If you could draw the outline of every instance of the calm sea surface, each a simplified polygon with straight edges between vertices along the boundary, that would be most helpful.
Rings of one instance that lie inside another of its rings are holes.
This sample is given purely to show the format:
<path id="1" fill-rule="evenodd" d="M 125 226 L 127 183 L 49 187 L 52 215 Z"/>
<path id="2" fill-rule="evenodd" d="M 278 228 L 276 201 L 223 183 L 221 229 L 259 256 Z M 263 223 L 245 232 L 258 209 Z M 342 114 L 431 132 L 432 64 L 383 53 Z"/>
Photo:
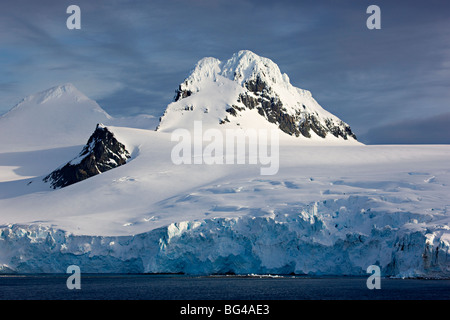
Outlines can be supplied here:
<path id="1" fill-rule="evenodd" d="M 266 300 L 376 300 L 450 300 L 450 280 L 381 279 L 381 289 L 369 290 L 366 285 L 366 278 L 353 278 L 349 277 L 335 278 L 283 277 L 266 277 L 220 276 L 198 277 L 179 275 L 112 275 L 108 274 L 81 275 L 81 289 L 69 290 L 66 285 L 66 281 L 69 275 L 0 275 L 0 299 L 5 300 L 72 300 L 76 299 L 91 300 Z"/>

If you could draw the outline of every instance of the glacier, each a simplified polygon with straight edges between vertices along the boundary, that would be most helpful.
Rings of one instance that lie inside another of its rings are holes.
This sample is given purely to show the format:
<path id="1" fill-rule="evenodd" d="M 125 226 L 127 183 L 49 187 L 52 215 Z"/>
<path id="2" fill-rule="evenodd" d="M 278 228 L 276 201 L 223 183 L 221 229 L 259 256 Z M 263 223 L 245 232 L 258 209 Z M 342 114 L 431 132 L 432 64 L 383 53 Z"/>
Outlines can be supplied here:
<path id="1" fill-rule="evenodd" d="M 64 273 L 68 265 L 78 265 L 82 272 L 121 273 L 252 274 L 365 275 L 368 265 L 380 265 L 383 276 L 403 277 L 450 278 L 450 220 L 448 198 L 450 183 L 450 171 L 447 166 L 450 155 L 449 146 L 343 146 L 297 145 L 287 140 L 280 145 L 280 170 L 275 176 L 260 176 L 258 165 L 175 165 L 167 159 L 171 147 L 170 136 L 153 131 L 110 127 L 119 141 L 123 141 L 134 157 L 127 164 L 58 190 L 49 189 L 46 184 L 38 184 L 45 175 L 0 183 L 0 272 L 37 273 Z"/>
<path id="2" fill-rule="evenodd" d="M 374 210 L 363 211 L 375 200 L 365 197 L 349 197 L 333 201 L 316 202 L 303 208 L 290 208 L 291 213 L 281 213 L 268 217 L 253 217 L 217 218 L 179 222 L 141 234 L 126 236 L 82 236 L 47 226 L 36 224 L 27 226 L 10 225 L 0 228 L 0 272 L 39 273 L 62 273 L 70 265 L 78 265 L 85 273 L 181 273 L 195 275 L 226 274 L 276 274 L 365 276 L 367 267 L 374 264 L 380 266 L 384 277 L 410 277 L 443 278 L 450 276 L 450 228 L 446 225 L 436 225 L 430 228 L 433 221 L 431 216 L 402 213 L 388 214 Z M 357 214 L 351 213 L 347 208 L 355 210 Z"/>

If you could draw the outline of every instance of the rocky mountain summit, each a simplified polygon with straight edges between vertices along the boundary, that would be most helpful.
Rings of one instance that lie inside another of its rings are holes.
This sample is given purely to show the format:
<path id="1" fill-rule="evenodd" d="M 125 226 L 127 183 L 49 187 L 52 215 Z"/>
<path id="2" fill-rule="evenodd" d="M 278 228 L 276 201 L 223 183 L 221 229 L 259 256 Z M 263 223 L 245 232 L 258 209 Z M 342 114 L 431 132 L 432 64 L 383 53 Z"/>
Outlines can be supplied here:
<path id="1" fill-rule="evenodd" d="M 174 99 L 174 103 L 170 104 L 161 120 L 158 130 L 167 130 L 176 126 L 184 127 L 191 119 L 205 121 L 208 117 L 213 123 L 220 124 L 234 123 L 240 125 L 245 122 L 255 125 L 255 117 L 261 116 L 269 123 L 275 124 L 282 131 L 291 136 L 309 138 L 316 136 L 325 139 L 331 136 L 339 139 L 350 140 L 357 140 L 349 125 L 322 108 L 313 98 L 310 92 L 292 86 L 288 76 L 282 73 L 277 65 L 269 59 L 261 57 L 250 51 L 244 50 L 233 55 L 229 60 L 222 62 L 217 59 L 208 57 L 199 61 L 193 71 L 178 88 Z M 183 116 L 188 113 L 199 109 L 197 116 Z M 251 113 L 246 111 L 257 111 Z"/>
<path id="2" fill-rule="evenodd" d="M 126 149 L 125 145 L 119 142 L 108 128 L 101 124 L 97 124 L 95 131 L 90 137 L 87 143 L 77 157 L 48 175 L 42 180 L 50 184 L 53 189 L 62 188 L 96 175 L 125 164 L 130 157 L 130 153 Z"/>

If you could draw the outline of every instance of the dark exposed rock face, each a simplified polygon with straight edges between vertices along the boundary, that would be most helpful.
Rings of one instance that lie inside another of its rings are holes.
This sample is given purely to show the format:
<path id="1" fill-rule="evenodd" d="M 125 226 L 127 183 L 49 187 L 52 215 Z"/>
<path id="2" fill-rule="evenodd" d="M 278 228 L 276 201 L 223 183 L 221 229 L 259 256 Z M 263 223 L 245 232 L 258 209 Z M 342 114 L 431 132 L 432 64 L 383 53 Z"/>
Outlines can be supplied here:
<path id="1" fill-rule="evenodd" d="M 44 182 L 49 182 L 53 189 L 62 188 L 122 165 L 130 158 L 130 153 L 126 150 L 125 146 L 116 139 L 111 131 L 102 125 L 97 125 L 96 129 L 89 139 L 87 143 L 83 148 L 78 157 L 72 160 L 63 166 L 57 169 L 44 178 Z"/>
<path id="2" fill-rule="evenodd" d="M 242 108 L 238 106 L 234 105 L 233 104 L 230 108 L 226 109 L 226 113 L 227 112 L 234 116 L 237 116 L 238 112 L 238 111 L 242 111 L 246 108 Z"/>
<path id="3" fill-rule="evenodd" d="M 251 80 L 244 84 L 249 91 L 240 95 L 238 101 L 243 103 L 247 108 L 252 109 L 256 108 L 259 114 L 265 117 L 269 122 L 277 124 L 282 131 L 290 135 L 300 136 L 300 134 L 308 138 L 311 138 L 311 130 L 320 137 L 325 138 L 328 133 L 330 133 L 337 137 L 341 137 L 347 140 L 350 136 L 356 140 L 356 138 L 348 125 L 341 121 L 337 124 L 331 119 L 325 119 L 326 126 L 322 125 L 316 115 L 307 112 L 305 106 L 303 106 L 304 111 L 300 110 L 296 111 L 295 115 L 288 114 L 282 103 L 261 78 L 257 77 L 256 80 Z M 236 109 L 231 110 L 229 109 L 226 111 L 233 115 L 236 115 Z"/>
<path id="4" fill-rule="evenodd" d="M 175 92 L 174 102 L 190 96 L 192 95 L 192 92 L 189 90 L 185 90 L 182 85 L 179 85 L 179 87 Z"/>

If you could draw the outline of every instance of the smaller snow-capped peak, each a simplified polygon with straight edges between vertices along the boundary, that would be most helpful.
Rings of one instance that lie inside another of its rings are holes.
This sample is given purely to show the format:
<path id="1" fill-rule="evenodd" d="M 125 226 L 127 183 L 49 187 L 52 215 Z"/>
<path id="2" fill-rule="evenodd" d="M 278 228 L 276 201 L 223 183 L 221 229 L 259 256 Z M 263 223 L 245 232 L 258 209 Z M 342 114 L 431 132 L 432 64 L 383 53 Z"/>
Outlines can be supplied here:
<path id="1" fill-rule="evenodd" d="M 73 85 L 69 83 L 61 85 L 30 95 L 17 104 L 0 118 L 0 142 L 7 150 L 33 150 L 46 147 L 51 148 L 66 146 L 79 145 L 83 143 L 85 138 L 97 123 L 109 123 L 113 118 L 95 102 L 82 93 Z"/>
<path id="2" fill-rule="evenodd" d="M 53 87 L 40 93 L 36 95 L 36 99 L 38 103 L 42 104 L 53 99 L 59 99 L 65 96 L 70 96 L 75 99 L 79 101 L 84 100 L 90 100 L 82 93 L 71 83 L 68 83 L 63 85 Z"/>
<path id="3" fill-rule="evenodd" d="M 69 107 L 75 111 L 77 110 L 73 107 L 74 103 L 79 103 L 77 109 L 81 109 L 85 106 L 84 102 L 88 105 L 91 110 L 103 114 L 108 119 L 113 118 L 96 103 L 81 92 L 71 83 L 67 83 L 65 84 L 56 86 L 29 96 L 25 98 L 2 116 L 6 118 L 27 109 L 36 109 L 45 105 L 45 108 L 55 108 L 55 111 L 59 111 L 62 109 L 67 109 Z"/>

